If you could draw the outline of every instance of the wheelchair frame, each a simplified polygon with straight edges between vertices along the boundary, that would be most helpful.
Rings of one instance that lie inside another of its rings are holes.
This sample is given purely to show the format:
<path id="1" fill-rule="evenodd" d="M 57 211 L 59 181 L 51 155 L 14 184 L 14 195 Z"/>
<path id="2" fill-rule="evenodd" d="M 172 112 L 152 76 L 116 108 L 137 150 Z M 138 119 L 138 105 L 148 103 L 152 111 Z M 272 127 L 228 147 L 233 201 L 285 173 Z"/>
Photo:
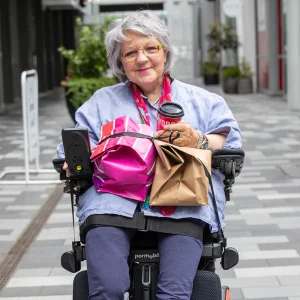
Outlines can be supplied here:
<path id="1" fill-rule="evenodd" d="M 236 249 L 227 247 L 227 241 L 223 234 L 219 235 L 218 233 L 210 234 L 208 228 L 204 228 L 203 247 L 203 251 L 194 283 L 194 288 L 191 299 L 198 300 L 198 294 L 204 300 L 230 300 L 229 287 L 221 287 L 220 279 L 215 272 L 215 260 L 221 258 L 221 265 L 224 270 L 228 270 L 236 265 L 239 259 Z M 143 245 L 136 245 L 132 241 L 128 261 L 129 265 L 131 282 L 131 287 L 129 291 L 129 299 L 134 300 L 155 300 L 156 286 L 158 274 L 159 262 L 159 255 L 154 241 L 148 249 Z M 244 155 L 244 151 L 239 149 L 217 149 L 212 154 L 212 168 L 218 169 L 224 176 L 224 191 L 227 201 L 229 201 L 235 179 L 240 173 L 243 167 Z M 62 168 L 64 163 L 64 159 L 54 159 L 53 164 L 55 169 L 60 175 L 60 180 L 65 181 L 64 192 L 71 194 L 71 200 L 73 220 L 73 229 L 74 227 L 74 207 L 77 203 L 81 194 L 92 185 L 91 176 L 85 175 L 80 177 L 80 171 L 77 176 L 66 177 L 66 173 Z M 81 270 L 81 262 L 85 260 L 85 248 L 84 244 L 86 231 L 80 237 L 80 241 L 75 241 L 75 235 L 72 244 L 72 250 L 63 254 L 61 258 L 61 264 L 63 268 L 70 272 L 75 273 Z M 74 279 L 73 292 L 73 300 L 88 300 L 88 295 L 87 274 L 85 270 L 77 274 Z M 155 236 L 155 233 L 148 231 L 146 233 L 144 228 L 136 228 L 140 231 L 136 234 L 144 235 L 148 241 L 151 235 Z M 141 213 L 137 213 L 139 218 L 148 218 Z M 86 158 L 89 154 L 89 149 L 86 149 L 86 153 L 82 156 Z M 211 290 L 208 294 L 205 290 L 209 285 Z M 106 224 L 93 224 L 101 226 Z M 111 226 L 116 226 L 112 221 Z M 134 274 L 139 274 L 137 279 Z"/>

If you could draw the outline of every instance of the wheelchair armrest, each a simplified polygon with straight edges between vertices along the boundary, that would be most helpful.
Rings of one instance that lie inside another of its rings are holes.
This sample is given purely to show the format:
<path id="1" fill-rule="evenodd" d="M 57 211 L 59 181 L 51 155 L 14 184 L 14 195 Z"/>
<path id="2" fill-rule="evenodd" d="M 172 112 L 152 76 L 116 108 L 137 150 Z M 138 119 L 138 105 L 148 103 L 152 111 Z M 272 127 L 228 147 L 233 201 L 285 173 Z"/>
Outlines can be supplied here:
<path id="1" fill-rule="evenodd" d="M 244 150 L 238 149 L 231 149 L 221 148 L 223 149 L 218 149 L 212 152 L 212 168 L 219 169 L 219 171 L 227 177 L 233 178 L 239 175 L 242 171 L 245 154 Z"/>
<path id="2" fill-rule="evenodd" d="M 64 158 L 57 158 L 52 160 L 53 165 L 55 170 L 60 174 L 60 180 L 65 182 L 64 192 L 67 193 L 76 193 L 76 196 L 79 196 L 84 193 L 87 189 L 93 185 L 92 178 L 91 176 L 81 175 L 83 176 L 71 177 L 73 176 L 69 177 L 66 176 L 66 172 L 67 171 L 63 170 L 63 167 L 65 160 Z M 78 198 L 76 198 L 76 203 L 77 205 Z"/>
<path id="3" fill-rule="evenodd" d="M 203 244 L 203 248 L 202 257 L 205 258 L 220 258 L 222 255 L 222 247 L 221 243 L 205 243 Z"/>
<path id="4" fill-rule="evenodd" d="M 66 175 L 66 171 L 62 169 L 64 168 L 63 167 L 65 160 L 64 158 L 56 158 L 52 160 L 53 166 L 56 171 L 60 174 L 60 180 L 65 180 L 67 179 Z"/>
<path id="5" fill-rule="evenodd" d="M 230 199 L 230 193 L 232 192 L 231 188 L 235 181 L 235 177 L 241 173 L 243 167 L 244 159 L 245 154 L 243 150 L 239 149 L 228 149 L 224 148 L 215 150 L 212 154 L 212 168 L 218 169 L 225 177 L 224 182 L 223 180 L 224 185 L 224 189 L 226 200 L 229 201 Z"/>
<path id="6" fill-rule="evenodd" d="M 55 170 L 59 173 L 60 173 L 64 170 L 62 169 L 64 164 L 65 160 L 64 158 L 56 158 L 52 160 L 53 165 Z"/>
<path id="7" fill-rule="evenodd" d="M 203 250 L 201 258 L 207 259 L 211 259 L 215 260 L 216 259 L 221 258 L 221 265 L 224 270 L 228 270 L 235 266 L 239 261 L 239 255 L 236 249 L 235 249 L 231 247 L 227 248 L 223 248 L 222 243 L 217 243 L 209 242 L 203 244 Z"/>

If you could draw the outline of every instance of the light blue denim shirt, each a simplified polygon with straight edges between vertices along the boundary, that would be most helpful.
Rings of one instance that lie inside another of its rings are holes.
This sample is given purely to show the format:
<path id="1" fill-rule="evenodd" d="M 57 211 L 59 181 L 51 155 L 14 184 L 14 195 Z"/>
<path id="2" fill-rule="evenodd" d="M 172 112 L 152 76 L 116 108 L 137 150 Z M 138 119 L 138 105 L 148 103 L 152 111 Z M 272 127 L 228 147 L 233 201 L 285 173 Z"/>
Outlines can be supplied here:
<path id="1" fill-rule="evenodd" d="M 185 113 L 183 120 L 190 124 L 194 128 L 204 133 L 219 133 L 227 136 L 224 146 L 224 148 L 241 148 L 241 136 L 239 127 L 231 111 L 223 98 L 204 89 L 184 83 L 174 79 L 171 85 L 171 96 L 172 102 L 178 102 L 183 108 Z M 129 82 L 125 82 L 109 87 L 102 88 L 95 92 L 93 96 L 78 109 L 75 116 L 77 123 L 76 127 L 83 127 L 88 128 L 92 146 L 96 145 L 100 136 L 100 127 L 104 124 L 116 118 L 123 116 L 129 116 L 134 120 L 139 123 L 141 122 L 140 115 L 132 96 L 129 86 Z M 82 224 L 87 217 L 94 214 L 115 214 L 128 217 L 132 217 L 137 207 L 138 202 L 112 194 L 97 192 L 92 185 L 80 198 L 77 209 L 77 215 L 79 219 L 79 224 Z M 211 193 L 209 190 L 210 200 L 209 206 L 181 207 L 177 207 L 175 213 L 169 218 L 192 218 L 199 219 L 211 225 L 212 232 L 218 231 L 218 224 L 211 199 Z M 223 221 L 224 217 L 225 199 L 223 181 L 223 175 L 217 170 L 212 170 L 212 179 L 220 218 L 224 228 L 225 224 Z M 150 115 L 151 127 L 154 132 L 156 131 L 156 125 L 158 106 L 150 103 L 147 98 L 144 98 Z M 158 207 L 150 207 L 145 209 L 139 204 L 141 209 L 146 216 L 165 217 L 161 213 Z M 57 149 L 58 157 L 64 157 L 64 150 L 61 143 Z"/>

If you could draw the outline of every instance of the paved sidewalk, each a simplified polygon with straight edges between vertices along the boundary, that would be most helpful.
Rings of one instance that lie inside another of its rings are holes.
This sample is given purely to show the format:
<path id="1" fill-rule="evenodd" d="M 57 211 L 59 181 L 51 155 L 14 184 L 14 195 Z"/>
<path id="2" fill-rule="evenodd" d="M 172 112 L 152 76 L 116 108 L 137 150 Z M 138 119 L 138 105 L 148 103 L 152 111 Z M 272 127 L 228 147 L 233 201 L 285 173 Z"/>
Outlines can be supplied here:
<path id="1" fill-rule="evenodd" d="M 0 222 L 1 226 L 0 231 L 0 263 L 4 259 L 11 248 L 15 243 L 23 234 L 25 230 L 39 211 L 55 190 L 56 184 L 5 185 L 1 184 L 2 180 L 25 180 L 24 174 L 9 174 L 0 180 Z M 39 101 L 40 160 L 40 169 L 53 169 L 53 174 L 31 174 L 30 179 L 57 180 L 58 178 L 57 174 L 54 170 L 51 161 L 56 155 L 56 145 L 61 141 L 60 134 L 61 128 L 74 126 L 68 114 L 64 101 L 63 92 L 60 88 L 53 92 L 43 96 Z M 0 173 L 8 169 L 17 168 L 24 168 L 24 144 L 23 131 L 22 110 L 21 105 L 12 105 L 6 114 L 0 116 Z M 25 245 L 18 245 L 20 250 Z M 1 278 L 5 274 L 0 274 Z"/>
<path id="2" fill-rule="evenodd" d="M 260 300 L 274 299 L 279 300 L 300 300 L 300 172 L 300 112 L 288 111 L 286 103 L 277 98 L 270 98 L 265 95 L 253 94 L 251 95 L 224 95 L 241 127 L 246 158 L 244 169 L 233 188 L 232 200 L 227 204 L 226 215 L 228 245 L 239 249 L 240 261 L 236 268 L 226 271 L 217 268 L 223 284 L 230 286 L 233 300 L 255 299 Z M 63 252 L 70 250 L 71 241 L 73 237 L 70 204 L 69 197 L 65 194 L 34 243 L 21 262 L 18 269 L 0 296 L 0 300 L 71 300 L 73 275 L 60 267 L 60 257 Z M 38 207 L 49 194 L 49 190 L 22 192 L 16 197 L 20 187 L 0 187 L 0 203 L 1 207 L 0 222 L 8 218 L 12 221 L 0 229 L 1 249 L 2 256 L 18 234 L 20 224 L 14 222 L 17 218 L 24 223 L 23 219 L 29 220 Z M 53 149 L 60 138 L 61 127 L 72 126 L 62 101 L 45 102 L 41 109 L 41 123 L 45 124 L 43 134 L 46 145 L 42 143 L 44 159 L 42 163 L 49 166 L 54 153 Z M 206 87 L 210 90 L 221 94 L 220 87 Z M 1 116 L 1 131 L 5 122 L 14 121 L 9 118 L 3 123 Z M 4 134 L 6 140 L 12 141 L 16 140 Z M 199 79 L 188 82 L 200 84 Z M 0 153 L 5 156 L 4 148 L 1 148 Z M 52 187 L 42 187 L 48 189 Z M 2 155 L 0 165 L 3 159 Z"/>

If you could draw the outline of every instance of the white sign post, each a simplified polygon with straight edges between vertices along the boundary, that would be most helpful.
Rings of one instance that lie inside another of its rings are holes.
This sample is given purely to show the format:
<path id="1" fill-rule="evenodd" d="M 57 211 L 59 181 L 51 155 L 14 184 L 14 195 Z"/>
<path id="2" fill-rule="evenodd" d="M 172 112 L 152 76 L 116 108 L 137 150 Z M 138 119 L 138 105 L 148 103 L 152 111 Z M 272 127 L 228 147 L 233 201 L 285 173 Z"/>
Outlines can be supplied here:
<path id="1" fill-rule="evenodd" d="M 45 173 L 55 173 L 54 169 L 40 169 L 39 164 L 40 147 L 39 146 L 39 127 L 38 120 L 39 122 L 38 109 L 38 76 L 36 70 L 31 70 L 27 71 L 23 71 L 21 75 L 22 108 L 23 114 L 24 149 L 24 161 L 25 167 L 24 169 L 16 168 L 7 169 L 0 174 L 0 184 L 40 184 L 38 183 L 49 184 L 60 183 L 60 180 L 42 180 L 30 179 L 30 173 L 34 173 L 38 174 Z M 8 174 L 25 174 L 25 180 L 2 180 L 3 177 Z M 35 169 L 30 169 L 30 163 L 32 163 L 35 162 Z"/>
<path id="2" fill-rule="evenodd" d="M 23 72 L 21 76 L 22 96 L 23 118 L 24 139 L 25 163 L 25 177 L 27 182 L 29 179 L 29 163 L 35 160 L 36 164 L 36 169 L 39 170 L 39 149 L 38 110 L 38 82 L 36 70 L 32 70 L 28 72 Z"/>

